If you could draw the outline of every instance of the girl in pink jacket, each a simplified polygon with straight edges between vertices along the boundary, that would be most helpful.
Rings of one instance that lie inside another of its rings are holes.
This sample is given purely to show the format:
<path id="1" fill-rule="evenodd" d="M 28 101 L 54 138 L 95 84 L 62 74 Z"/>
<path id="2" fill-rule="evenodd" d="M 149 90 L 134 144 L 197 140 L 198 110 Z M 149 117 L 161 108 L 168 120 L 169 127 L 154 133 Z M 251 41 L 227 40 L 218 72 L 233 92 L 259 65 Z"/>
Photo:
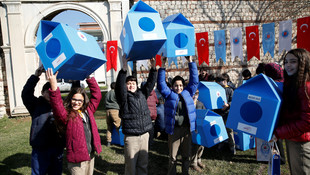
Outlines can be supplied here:
<path id="1" fill-rule="evenodd" d="M 60 92 L 59 88 L 57 86 L 57 79 L 56 79 L 58 72 L 54 75 L 52 69 L 48 68 L 47 73 L 46 72 L 47 78 L 50 82 L 51 86 L 50 93 L 50 101 L 53 111 L 56 120 L 58 120 L 66 125 L 66 147 L 68 164 L 68 168 L 72 175 L 78 174 L 80 175 L 82 174 L 89 175 L 93 174 L 94 166 L 94 154 L 96 153 L 99 155 L 102 150 L 100 138 L 94 116 L 95 111 L 96 111 L 101 99 L 101 92 L 99 86 L 94 78 L 87 78 L 87 81 L 91 94 L 90 100 L 88 97 L 84 89 L 82 88 L 74 88 L 72 89 L 63 103 Z"/>
<path id="2" fill-rule="evenodd" d="M 283 97 L 283 103 L 281 108 L 281 112 L 279 120 L 279 124 L 275 130 L 275 139 L 286 139 L 287 155 L 290 170 L 292 175 L 303 175 L 310 174 L 310 97 L 310 53 L 304 49 L 293 49 L 286 54 L 284 60 L 284 74 Z"/>

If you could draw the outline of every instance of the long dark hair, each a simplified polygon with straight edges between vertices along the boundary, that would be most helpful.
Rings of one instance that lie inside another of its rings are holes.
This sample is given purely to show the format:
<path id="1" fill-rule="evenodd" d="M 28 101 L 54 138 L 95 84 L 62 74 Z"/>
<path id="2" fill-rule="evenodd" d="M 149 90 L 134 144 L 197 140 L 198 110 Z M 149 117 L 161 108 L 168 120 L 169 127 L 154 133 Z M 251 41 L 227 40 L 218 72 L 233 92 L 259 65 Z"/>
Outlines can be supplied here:
<path id="1" fill-rule="evenodd" d="M 64 101 L 64 106 L 68 112 L 68 119 L 73 118 L 77 117 L 76 116 L 76 111 L 73 110 L 71 106 L 71 101 L 72 97 L 76 94 L 80 94 L 84 97 L 84 101 L 82 106 L 80 110 L 83 112 L 85 112 L 87 108 L 89 103 L 89 99 L 84 88 L 80 87 L 75 87 L 77 88 L 72 88 L 68 95 Z"/>
<path id="2" fill-rule="evenodd" d="M 299 106 L 298 93 L 298 89 L 302 87 L 304 87 L 304 89 L 305 93 L 309 100 L 309 95 L 307 94 L 307 90 L 305 85 L 307 81 L 310 81 L 310 54 L 307 50 L 303 49 L 293 49 L 286 53 L 286 54 L 284 58 L 284 66 L 285 64 L 285 59 L 288 54 L 292 54 L 293 55 L 297 58 L 298 62 L 298 68 L 297 73 L 289 77 L 285 69 L 284 70 L 284 82 L 283 95 L 284 103 L 285 107 L 288 107 L 288 109 L 295 109 Z"/>

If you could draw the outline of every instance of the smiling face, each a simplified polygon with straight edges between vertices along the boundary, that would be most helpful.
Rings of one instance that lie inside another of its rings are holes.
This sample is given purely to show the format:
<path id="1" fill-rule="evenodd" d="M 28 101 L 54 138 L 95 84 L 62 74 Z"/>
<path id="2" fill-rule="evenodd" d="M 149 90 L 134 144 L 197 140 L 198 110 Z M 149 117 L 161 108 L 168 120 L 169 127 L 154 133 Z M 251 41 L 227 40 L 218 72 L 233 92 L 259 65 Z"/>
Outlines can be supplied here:
<path id="1" fill-rule="evenodd" d="M 136 92 L 137 88 L 137 84 L 136 81 L 129 81 L 126 83 L 127 89 L 127 90 L 133 93 Z"/>
<path id="2" fill-rule="evenodd" d="M 288 76 L 291 76 L 297 73 L 298 69 L 298 58 L 294 55 L 290 53 L 286 55 L 284 64 L 284 68 L 287 73 Z"/>
<path id="3" fill-rule="evenodd" d="M 183 90 L 183 84 L 181 80 L 176 80 L 178 81 L 175 81 L 172 87 L 174 92 L 178 94 L 180 94 Z"/>
<path id="4" fill-rule="evenodd" d="M 76 95 L 75 93 L 71 99 L 71 106 L 74 111 L 76 111 L 80 109 L 83 105 L 84 101 L 84 98 L 82 94 L 78 93 L 76 93 Z"/>

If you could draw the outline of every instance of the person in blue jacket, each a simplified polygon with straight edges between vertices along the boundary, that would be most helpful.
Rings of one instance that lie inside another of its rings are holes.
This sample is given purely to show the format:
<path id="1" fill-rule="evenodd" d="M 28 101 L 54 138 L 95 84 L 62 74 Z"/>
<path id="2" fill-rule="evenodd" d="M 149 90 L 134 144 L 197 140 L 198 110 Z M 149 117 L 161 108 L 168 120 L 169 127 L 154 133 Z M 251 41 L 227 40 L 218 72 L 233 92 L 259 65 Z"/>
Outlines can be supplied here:
<path id="1" fill-rule="evenodd" d="M 172 86 L 171 89 L 167 86 L 165 74 L 166 72 L 164 68 L 166 64 L 167 58 L 164 57 L 162 63 L 162 68 L 159 69 L 158 74 L 158 78 L 157 87 L 159 91 L 165 99 L 165 130 L 168 135 L 169 159 L 169 165 L 168 174 L 176 174 L 177 155 L 179 148 L 182 156 L 182 174 L 188 174 L 189 167 L 190 163 L 191 141 L 191 132 L 195 130 L 196 115 L 196 111 L 194 102 L 192 98 L 196 91 L 199 83 L 198 72 L 196 63 L 192 62 L 192 58 L 189 56 L 186 57 L 189 63 L 189 70 L 190 74 L 189 81 L 188 85 L 184 88 L 185 83 L 184 79 L 180 76 L 174 77 L 171 83 Z"/>
<path id="2" fill-rule="evenodd" d="M 57 122 L 54 118 L 50 102 L 49 89 L 51 86 L 49 82 L 45 83 L 41 91 L 41 96 L 37 97 L 34 94 L 36 86 L 40 79 L 39 78 L 44 70 L 43 66 L 38 67 L 35 72 L 35 73 L 29 77 L 26 83 L 23 88 L 21 96 L 24 104 L 31 116 L 32 121 L 31 125 L 30 136 L 30 145 L 32 146 L 31 161 L 31 174 L 34 175 L 47 175 L 45 174 L 62 175 L 63 154 L 65 143 L 64 126 Z"/>

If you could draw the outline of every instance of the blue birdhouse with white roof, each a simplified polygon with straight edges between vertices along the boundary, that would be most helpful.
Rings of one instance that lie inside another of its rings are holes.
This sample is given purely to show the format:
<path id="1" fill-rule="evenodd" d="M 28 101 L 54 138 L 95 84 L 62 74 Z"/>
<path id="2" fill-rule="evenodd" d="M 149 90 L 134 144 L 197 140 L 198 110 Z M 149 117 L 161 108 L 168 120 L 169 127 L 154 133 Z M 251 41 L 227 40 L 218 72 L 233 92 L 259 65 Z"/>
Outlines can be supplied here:
<path id="1" fill-rule="evenodd" d="M 215 82 L 209 82 L 201 81 L 198 86 L 199 92 L 200 96 L 199 94 L 198 100 L 202 102 L 208 110 L 209 109 L 221 109 L 225 103 L 227 103 L 226 93 L 224 88 L 222 86 Z"/>
<path id="2" fill-rule="evenodd" d="M 123 51 L 131 61 L 137 60 L 150 59 L 156 55 L 162 46 L 165 42 L 167 38 L 163 27 L 159 13 L 147 4 L 140 0 L 131 8 L 127 15 L 120 37 L 120 39 Z"/>
<path id="3" fill-rule="evenodd" d="M 36 49 L 42 63 L 45 69 L 52 68 L 54 73 L 59 70 L 58 78 L 74 80 L 83 80 L 92 73 L 103 64 L 106 62 L 106 58 L 94 37 L 90 35 L 83 32 L 77 30 L 67 25 L 62 24 L 57 22 L 47 21 L 41 21 L 37 32 Z"/>
<path id="4" fill-rule="evenodd" d="M 244 84 L 235 90 L 232 100 L 230 110 L 226 124 L 226 127 L 246 133 L 267 141 L 271 139 L 274 129 L 276 125 L 281 105 L 282 99 L 282 95 L 281 91 L 275 82 L 270 78 L 263 74 L 260 74 L 250 79 Z"/>
<path id="5" fill-rule="evenodd" d="M 224 122 L 221 116 L 210 110 L 202 110 L 198 109 L 197 108 L 196 113 L 197 118 L 196 119 L 197 131 L 193 131 L 192 134 L 192 142 L 199 145 L 202 145 L 209 148 L 221 142 L 222 142 L 228 138 L 228 135 L 225 127 Z"/>
<path id="6" fill-rule="evenodd" d="M 235 145 L 237 149 L 245 151 L 246 150 L 250 149 L 255 148 L 255 137 L 253 136 L 240 131 L 234 131 L 234 137 Z"/>
<path id="7" fill-rule="evenodd" d="M 188 56 L 195 55 L 195 35 L 194 26 L 180 13 L 169 16 L 165 19 L 162 21 L 167 36 L 167 40 L 158 54 L 164 53 L 163 54 L 163 56 L 169 57 Z"/>

